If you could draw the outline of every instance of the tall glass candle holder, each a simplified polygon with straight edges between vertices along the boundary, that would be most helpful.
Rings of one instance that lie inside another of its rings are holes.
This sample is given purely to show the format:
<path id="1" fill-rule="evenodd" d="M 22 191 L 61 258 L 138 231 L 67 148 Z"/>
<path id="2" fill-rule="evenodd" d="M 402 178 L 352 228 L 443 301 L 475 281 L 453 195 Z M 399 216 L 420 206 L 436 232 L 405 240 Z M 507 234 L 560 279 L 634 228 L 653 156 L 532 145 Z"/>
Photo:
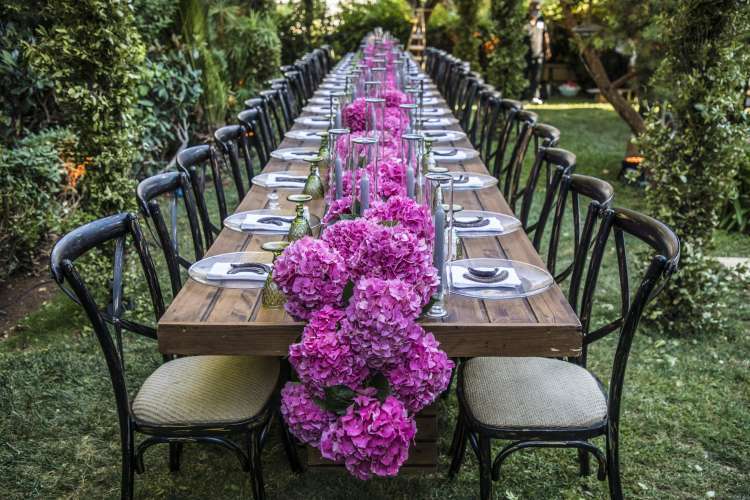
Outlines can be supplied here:
<path id="1" fill-rule="evenodd" d="M 367 167 L 371 164 L 375 165 L 375 147 L 377 142 L 374 138 L 368 137 L 357 137 L 351 140 L 351 153 L 353 157 L 352 163 L 353 169 L 350 175 L 351 189 L 353 197 L 352 204 L 352 213 L 356 215 L 361 216 L 370 205 L 371 199 L 371 193 L 377 193 L 377 172 L 375 167 L 370 173 Z"/>
<path id="2" fill-rule="evenodd" d="M 350 129 L 346 128 L 337 128 L 328 130 L 329 142 L 329 189 L 333 191 L 334 195 L 334 199 L 340 199 L 343 195 L 343 177 L 346 165 L 346 156 L 350 148 L 349 140 L 350 138 Z"/>
<path id="3" fill-rule="evenodd" d="M 431 194 L 430 198 L 434 200 L 433 218 L 435 233 L 433 252 L 433 265 L 438 270 L 439 282 L 438 287 L 433 296 L 433 303 L 426 315 L 432 318 L 441 318 L 446 316 L 448 312 L 445 306 L 445 296 L 448 289 L 447 277 L 449 274 L 446 270 L 446 259 L 449 263 L 453 253 L 452 222 L 453 218 L 452 211 L 452 204 L 445 204 L 443 191 L 445 187 L 452 194 L 453 177 L 448 174 L 428 174 L 428 178 L 431 183 Z"/>
<path id="4" fill-rule="evenodd" d="M 423 194 L 420 186 L 421 178 L 421 160 L 423 136 L 419 134 L 408 133 L 401 136 L 401 156 L 406 167 L 406 188 L 407 196 L 421 203 L 423 202 Z M 419 186 L 419 192 L 416 190 Z"/>
<path id="5" fill-rule="evenodd" d="M 416 104 L 410 103 L 403 103 L 399 104 L 399 108 L 405 121 L 409 122 L 408 123 L 406 133 L 415 133 L 416 108 L 417 108 Z"/>

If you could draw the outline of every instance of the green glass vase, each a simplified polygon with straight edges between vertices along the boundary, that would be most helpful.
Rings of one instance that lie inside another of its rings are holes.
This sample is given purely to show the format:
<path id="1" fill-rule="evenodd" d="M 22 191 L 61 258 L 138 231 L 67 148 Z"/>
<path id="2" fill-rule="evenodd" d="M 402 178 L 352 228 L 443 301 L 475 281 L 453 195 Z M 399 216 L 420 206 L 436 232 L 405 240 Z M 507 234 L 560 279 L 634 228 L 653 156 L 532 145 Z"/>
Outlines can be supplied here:
<path id="1" fill-rule="evenodd" d="M 312 231 L 309 222 L 305 216 L 304 208 L 304 204 L 312 200 L 312 196 L 308 194 L 291 194 L 286 198 L 291 202 L 296 203 L 296 215 L 290 226 L 288 237 L 290 242 L 300 239 L 306 236 L 312 236 Z"/>
<path id="2" fill-rule="evenodd" d="M 307 160 L 310 164 L 310 172 L 304 186 L 302 193 L 310 196 L 314 199 L 322 199 L 324 196 L 324 186 L 319 171 L 319 165 L 322 157 L 316 156 Z"/>

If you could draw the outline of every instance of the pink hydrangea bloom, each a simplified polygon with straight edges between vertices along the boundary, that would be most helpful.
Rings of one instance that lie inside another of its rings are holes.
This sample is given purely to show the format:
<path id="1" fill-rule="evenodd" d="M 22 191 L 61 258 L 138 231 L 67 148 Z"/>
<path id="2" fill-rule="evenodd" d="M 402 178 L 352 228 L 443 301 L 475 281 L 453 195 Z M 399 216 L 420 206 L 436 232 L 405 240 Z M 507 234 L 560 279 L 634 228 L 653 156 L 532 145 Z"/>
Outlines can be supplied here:
<path id="1" fill-rule="evenodd" d="M 454 364 L 440 348 L 433 335 L 424 331 L 420 326 L 413 325 L 422 332 L 416 339 L 412 338 L 408 346 L 399 359 L 391 364 L 390 368 L 386 370 L 385 374 L 390 383 L 393 393 L 405 406 L 411 413 L 416 413 L 434 402 L 437 398 L 448 386 Z"/>
<path id="2" fill-rule="evenodd" d="M 357 389 L 368 376 L 369 372 L 364 359 L 352 347 L 349 342 L 350 335 L 348 324 L 344 319 L 346 312 L 327 305 L 313 315 L 303 331 L 301 342 L 289 346 L 289 361 L 301 381 L 311 393 L 318 397 L 323 397 L 325 388 L 343 384 L 353 389 Z"/>
<path id="3" fill-rule="evenodd" d="M 388 221 L 395 221 L 413 233 L 418 237 L 428 241 L 430 248 L 434 239 L 434 224 L 428 207 L 419 203 L 405 196 L 392 196 L 385 202 L 377 203 L 365 212 L 364 216 L 369 219 L 379 222 Z"/>
<path id="4" fill-rule="evenodd" d="M 352 269 L 350 266 L 354 264 L 359 251 L 360 245 L 364 242 L 366 233 L 371 230 L 372 222 L 362 218 L 358 218 L 351 220 L 344 220 L 327 227 L 323 233 L 322 238 L 326 242 L 340 254 L 350 273 Z"/>
<path id="5" fill-rule="evenodd" d="M 422 306 L 427 303 L 437 287 L 438 282 L 437 271 L 432 265 L 432 254 L 424 239 L 419 238 L 410 231 L 402 226 L 388 226 L 374 225 L 367 234 L 354 263 L 350 267 L 356 270 L 357 277 L 377 277 L 385 279 L 401 279 L 413 287 L 420 298 Z"/>
<path id="6" fill-rule="evenodd" d="M 343 290 L 349 279 L 341 256 L 325 242 L 311 237 L 306 237 L 291 244 L 276 260 L 273 271 L 273 279 L 287 298 L 286 309 L 292 316 L 302 319 L 308 319 L 312 313 L 329 304 L 338 305 L 341 301 Z"/>
<path id="7" fill-rule="evenodd" d="M 402 92 L 398 90 L 392 89 L 383 91 L 383 97 L 385 100 L 385 104 L 387 108 L 398 108 L 401 103 L 406 103 L 407 99 L 406 95 Z"/>
<path id="8" fill-rule="evenodd" d="M 414 419 L 409 416 L 402 403 L 390 396 L 382 403 L 374 398 L 366 396 L 357 396 L 345 414 L 330 426 L 323 434 L 320 441 L 320 450 L 323 457 L 343 464 L 351 474 L 362 480 L 369 479 L 372 475 L 383 476 L 395 476 L 408 457 L 409 446 L 416 433 L 416 425 Z"/>
<path id="9" fill-rule="evenodd" d="M 348 195 L 332 202 L 329 207 L 328 210 L 322 220 L 323 224 L 329 224 L 337 220 L 343 213 L 351 213 L 352 195 Z"/>
<path id="10" fill-rule="evenodd" d="M 301 442 L 318 447 L 322 433 L 338 418 L 335 414 L 324 410 L 314 402 L 311 395 L 304 385 L 297 383 L 287 382 L 281 392 L 281 413 L 290 432 Z"/>
<path id="11" fill-rule="evenodd" d="M 366 103 L 364 98 L 358 98 L 344 108 L 342 115 L 345 125 L 353 132 L 363 131 L 367 129 Z"/>

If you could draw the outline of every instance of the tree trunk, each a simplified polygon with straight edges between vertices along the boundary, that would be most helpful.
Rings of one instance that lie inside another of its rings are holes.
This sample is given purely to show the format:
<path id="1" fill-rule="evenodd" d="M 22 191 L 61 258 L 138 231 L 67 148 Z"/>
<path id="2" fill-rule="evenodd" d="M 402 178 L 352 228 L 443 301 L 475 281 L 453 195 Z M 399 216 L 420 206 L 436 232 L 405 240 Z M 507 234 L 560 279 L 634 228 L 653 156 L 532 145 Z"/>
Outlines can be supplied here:
<path id="1" fill-rule="evenodd" d="M 618 92 L 617 87 L 613 84 L 608 76 L 597 51 L 583 39 L 574 33 L 573 29 L 578 25 L 568 2 L 561 2 L 564 16 L 566 28 L 575 39 L 586 68 L 601 93 L 613 107 L 620 117 L 627 123 L 634 135 L 640 135 L 645 129 L 644 120 L 625 98 Z"/>

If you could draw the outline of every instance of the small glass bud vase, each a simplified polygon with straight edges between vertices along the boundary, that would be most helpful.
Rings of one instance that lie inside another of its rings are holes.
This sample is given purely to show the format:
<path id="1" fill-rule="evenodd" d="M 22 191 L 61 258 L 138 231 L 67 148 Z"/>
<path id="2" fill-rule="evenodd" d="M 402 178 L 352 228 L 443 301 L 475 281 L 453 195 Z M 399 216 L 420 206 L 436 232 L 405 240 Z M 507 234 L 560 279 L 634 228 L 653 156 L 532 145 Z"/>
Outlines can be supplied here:
<path id="1" fill-rule="evenodd" d="M 310 172 L 304 186 L 302 193 L 306 195 L 310 195 L 313 199 L 321 199 L 324 195 L 324 187 L 323 182 L 320 176 L 319 165 L 322 159 L 319 155 L 306 160 L 310 163 Z"/>
<path id="2" fill-rule="evenodd" d="M 295 241 L 306 236 L 312 236 L 312 230 L 308 220 L 305 216 L 305 208 L 304 204 L 312 200 L 311 196 L 307 194 L 292 194 L 287 197 L 287 200 L 296 203 L 296 215 L 290 226 L 288 237 L 289 241 Z"/>
<path id="3" fill-rule="evenodd" d="M 273 272 L 269 272 L 261 292 L 262 306 L 268 308 L 280 308 L 285 304 L 286 300 L 285 296 L 273 279 Z M 286 241 L 270 241 L 262 244 L 261 248 L 265 251 L 272 252 L 274 264 L 278 257 L 290 243 Z"/>
<path id="4" fill-rule="evenodd" d="M 452 250 L 453 248 L 453 253 L 450 257 L 451 262 L 452 261 L 460 260 L 464 258 L 463 244 L 453 220 L 459 212 L 463 211 L 463 206 L 455 203 L 451 206 L 444 203 L 444 208 L 446 213 L 450 213 L 452 218 L 450 224 L 453 241 Z"/>

